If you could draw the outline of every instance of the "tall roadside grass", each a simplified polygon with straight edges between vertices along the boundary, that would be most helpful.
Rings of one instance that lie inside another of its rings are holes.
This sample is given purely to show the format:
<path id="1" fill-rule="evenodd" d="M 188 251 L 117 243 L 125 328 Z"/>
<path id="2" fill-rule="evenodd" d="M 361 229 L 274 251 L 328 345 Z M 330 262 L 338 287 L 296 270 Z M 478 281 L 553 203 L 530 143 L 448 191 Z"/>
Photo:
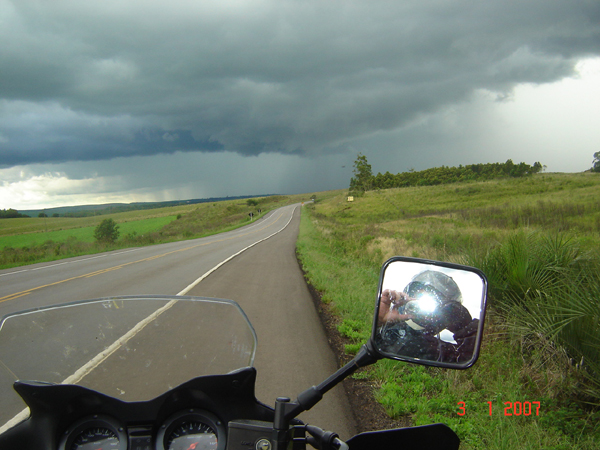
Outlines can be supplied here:
<path id="1" fill-rule="evenodd" d="M 599 213 L 593 207 L 600 184 L 600 178 L 588 174 L 550 175 L 543 174 L 524 181 L 500 181 L 420 188 L 394 189 L 370 192 L 350 203 L 343 193 L 304 208 L 298 253 L 309 278 L 338 317 L 338 329 L 348 340 L 347 351 L 352 354 L 369 335 L 379 267 L 389 256 L 402 255 L 466 263 L 482 268 L 490 280 L 490 307 L 480 360 L 468 371 L 449 371 L 388 362 L 380 363 L 360 374 L 376 387 L 374 393 L 392 417 L 417 424 L 440 422 L 448 423 L 462 438 L 462 448 L 593 449 L 600 447 L 600 415 L 595 405 L 597 397 L 599 267 L 600 237 L 594 227 Z M 500 217 L 513 217 L 535 204 L 550 215 L 559 210 L 564 213 L 561 222 L 544 219 L 536 221 L 488 221 L 492 207 Z M 535 402 L 541 403 L 539 415 L 504 416 L 505 402 Z M 458 402 L 465 402 L 467 411 L 463 417 L 458 415 Z"/>
<path id="2" fill-rule="evenodd" d="M 338 238 L 329 235 L 321 229 L 318 221 L 311 221 L 308 215 L 303 213 L 301 217 L 301 224 L 297 247 L 298 254 L 301 259 L 308 281 L 318 291 L 322 294 L 322 299 L 325 304 L 339 319 L 338 327 L 350 340 L 346 347 L 349 353 L 354 353 L 369 336 L 370 328 L 364 324 L 369 324 L 372 319 L 372 312 L 375 302 L 379 273 L 378 266 L 362 259 L 348 258 L 344 246 Z"/>
<path id="3" fill-rule="evenodd" d="M 523 348 L 536 363 L 542 365 L 550 363 L 551 359 L 562 353 L 568 357 L 570 363 L 577 371 L 578 384 L 575 393 L 580 400 L 600 407 L 600 259 L 598 254 L 583 248 L 575 238 L 560 234 L 550 235 L 537 232 L 520 232 L 513 235 L 502 244 L 492 249 L 482 257 L 471 258 L 469 262 L 481 268 L 487 275 L 490 281 L 492 305 L 506 320 L 526 343 Z"/>

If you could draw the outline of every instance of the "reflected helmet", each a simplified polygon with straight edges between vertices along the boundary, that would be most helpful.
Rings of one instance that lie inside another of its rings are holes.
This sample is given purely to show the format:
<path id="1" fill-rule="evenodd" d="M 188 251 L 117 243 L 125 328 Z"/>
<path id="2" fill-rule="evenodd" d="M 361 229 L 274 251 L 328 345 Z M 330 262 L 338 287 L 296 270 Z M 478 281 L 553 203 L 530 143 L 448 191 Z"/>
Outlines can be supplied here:
<path id="1" fill-rule="evenodd" d="M 412 300 L 405 305 L 405 313 L 411 315 L 413 320 L 417 327 L 408 323 L 412 328 L 423 327 L 430 333 L 434 334 L 438 333 L 447 326 L 445 323 L 446 316 L 441 313 L 441 308 L 445 305 L 451 302 L 462 303 L 462 296 L 457 284 L 451 277 L 440 272 L 429 270 L 416 275 L 406 287 L 404 291 Z"/>
<path id="2" fill-rule="evenodd" d="M 410 297 L 417 299 L 425 297 L 430 298 L 440 304 L 444 304 L 450 301 L 455 301 L 462 304 L 462 294 L 456 282 L 449 276 L 443 273 L 437 271 L 427 270 L 416 275 L 406 287 L 404 291 Z"/>

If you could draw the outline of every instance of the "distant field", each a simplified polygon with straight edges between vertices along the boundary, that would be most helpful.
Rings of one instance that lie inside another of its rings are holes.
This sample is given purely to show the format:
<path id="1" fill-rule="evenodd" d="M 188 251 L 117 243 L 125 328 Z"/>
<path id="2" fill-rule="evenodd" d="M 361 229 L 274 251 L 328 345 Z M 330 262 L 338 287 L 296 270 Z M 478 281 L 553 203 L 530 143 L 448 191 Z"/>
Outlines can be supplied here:
<path id="1" fill-rule="evenodd" d="M 184 214 L 195 209 L 199 205 L 180 205 L 182 206 L 160 208 L 156 209 L 131 211 L 120 213 L 79 218 L 50 217 L 46 218 L 24 218 L 6 219 L 0 220 L 0 236 L 12 235 L 28 233 L 50 232 L 71 229 L 90 227 L 94 227 L 106 218 L 112 218 L 118 223 L 143 220 L 162 217 L 175 216 L 178 214 Z"/>
<path id="2" fill-rule="evenodd" d="M 61 242 L 74 238 L 83 242 L 94 242 L 94 234 L 95 226 L 86 226 L 88 227 L 71 228 L 53 231 L 21 234 L 0 236 L 0 249 L 7 247 L 19 248 L 36 244 L 42 244 L 48 241 Z M 119 223 L 119 232 L 122 237 L 134 232 L 140 235 L 157 231 L 172 221 L 176 219 L 176 216 L 162 216 Z M 29 219 L 8 219 L 11 220 L 23 220 L 27 221 Z M 64 219 L 67 220 L 80 220 L 78 219 Z"/>

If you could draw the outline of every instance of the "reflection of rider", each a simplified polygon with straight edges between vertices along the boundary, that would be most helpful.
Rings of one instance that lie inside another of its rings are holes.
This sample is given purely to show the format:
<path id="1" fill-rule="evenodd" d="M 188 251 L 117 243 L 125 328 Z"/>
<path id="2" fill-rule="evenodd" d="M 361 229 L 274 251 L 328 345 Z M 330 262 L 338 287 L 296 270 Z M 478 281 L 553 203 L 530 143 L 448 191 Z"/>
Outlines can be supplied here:
<path id="1" fill-rule="evenodd" d="M 377 342 L 380 349 L 388 353 L 435 361 L 456 362 L 465 362 L 471 358 L 475 344 L 475 337 L 479 320 L 472 318 L 469 312 L 462 304 L 462 295 L 457 285 L 451 277 L 440 272 L 428 270 L 415 276 L 402 292 L 385 289 L 381 294 L 378 319 L 380 324 Z M 439 333 L 445 330 L 451 332 L 443 336 Z"/>

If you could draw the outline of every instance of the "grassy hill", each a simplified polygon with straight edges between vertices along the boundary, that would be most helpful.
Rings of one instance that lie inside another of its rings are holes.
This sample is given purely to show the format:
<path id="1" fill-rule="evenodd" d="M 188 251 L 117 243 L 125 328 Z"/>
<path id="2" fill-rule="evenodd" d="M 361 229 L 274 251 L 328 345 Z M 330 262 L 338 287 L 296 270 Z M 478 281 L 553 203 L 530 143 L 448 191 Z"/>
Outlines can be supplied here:
<path id="1" fill-rule="evenodd" d="M 600 446 L 600 285 L 600 175 L 588 173 L 576 174 L 538 174 L 524 178 L 369 191 L 349 203 L 346 192 L 332 193 L 305 208 L 297 249 L 310 281 L 321 293 L 330 310 L 339 317 L 338 329 L 348 340 L 347 351 L 352 354 L 369 335 L 380 265 L 393 254 L 464 263 L 482 268 L 490 280 L 490 308 L 481 358 L 474 368 L 466 371 L 441 370 L 387 362 L 359 374 L 376 387 L 376 396 L 394 419 L 409 418 L 415 424 L 446 422 L 460 435 L 464 448 L 592 449 Z M 505 402 L 541 401 L 540 416 L 504 416 Z M 466 402 L 468 414 L 459 417 L 457 402 Z M 493 406 L 493 414 L 489 415 L 489 401 Z"/>
<path id="2" fill-rule="evenodd" d="M 246 199 L 250 198 L 274 196 L 273 194 L 258 196 L 252 195 L 229 197 L 208 198 L 198 199 L 178 200 L 158 202 L 146 202 L 118 203 L 87 205 L 83 205 L 59 207 L 41 209 L 23 210 L 19 212 L 30 217 L 38 217 L 39 213 L 43 213 L 50 217 L 82 217 L 111 214 L 132 211 L 154 209 L 192 205 L 202 203 L 213 203 L 223 201 Z"/>

